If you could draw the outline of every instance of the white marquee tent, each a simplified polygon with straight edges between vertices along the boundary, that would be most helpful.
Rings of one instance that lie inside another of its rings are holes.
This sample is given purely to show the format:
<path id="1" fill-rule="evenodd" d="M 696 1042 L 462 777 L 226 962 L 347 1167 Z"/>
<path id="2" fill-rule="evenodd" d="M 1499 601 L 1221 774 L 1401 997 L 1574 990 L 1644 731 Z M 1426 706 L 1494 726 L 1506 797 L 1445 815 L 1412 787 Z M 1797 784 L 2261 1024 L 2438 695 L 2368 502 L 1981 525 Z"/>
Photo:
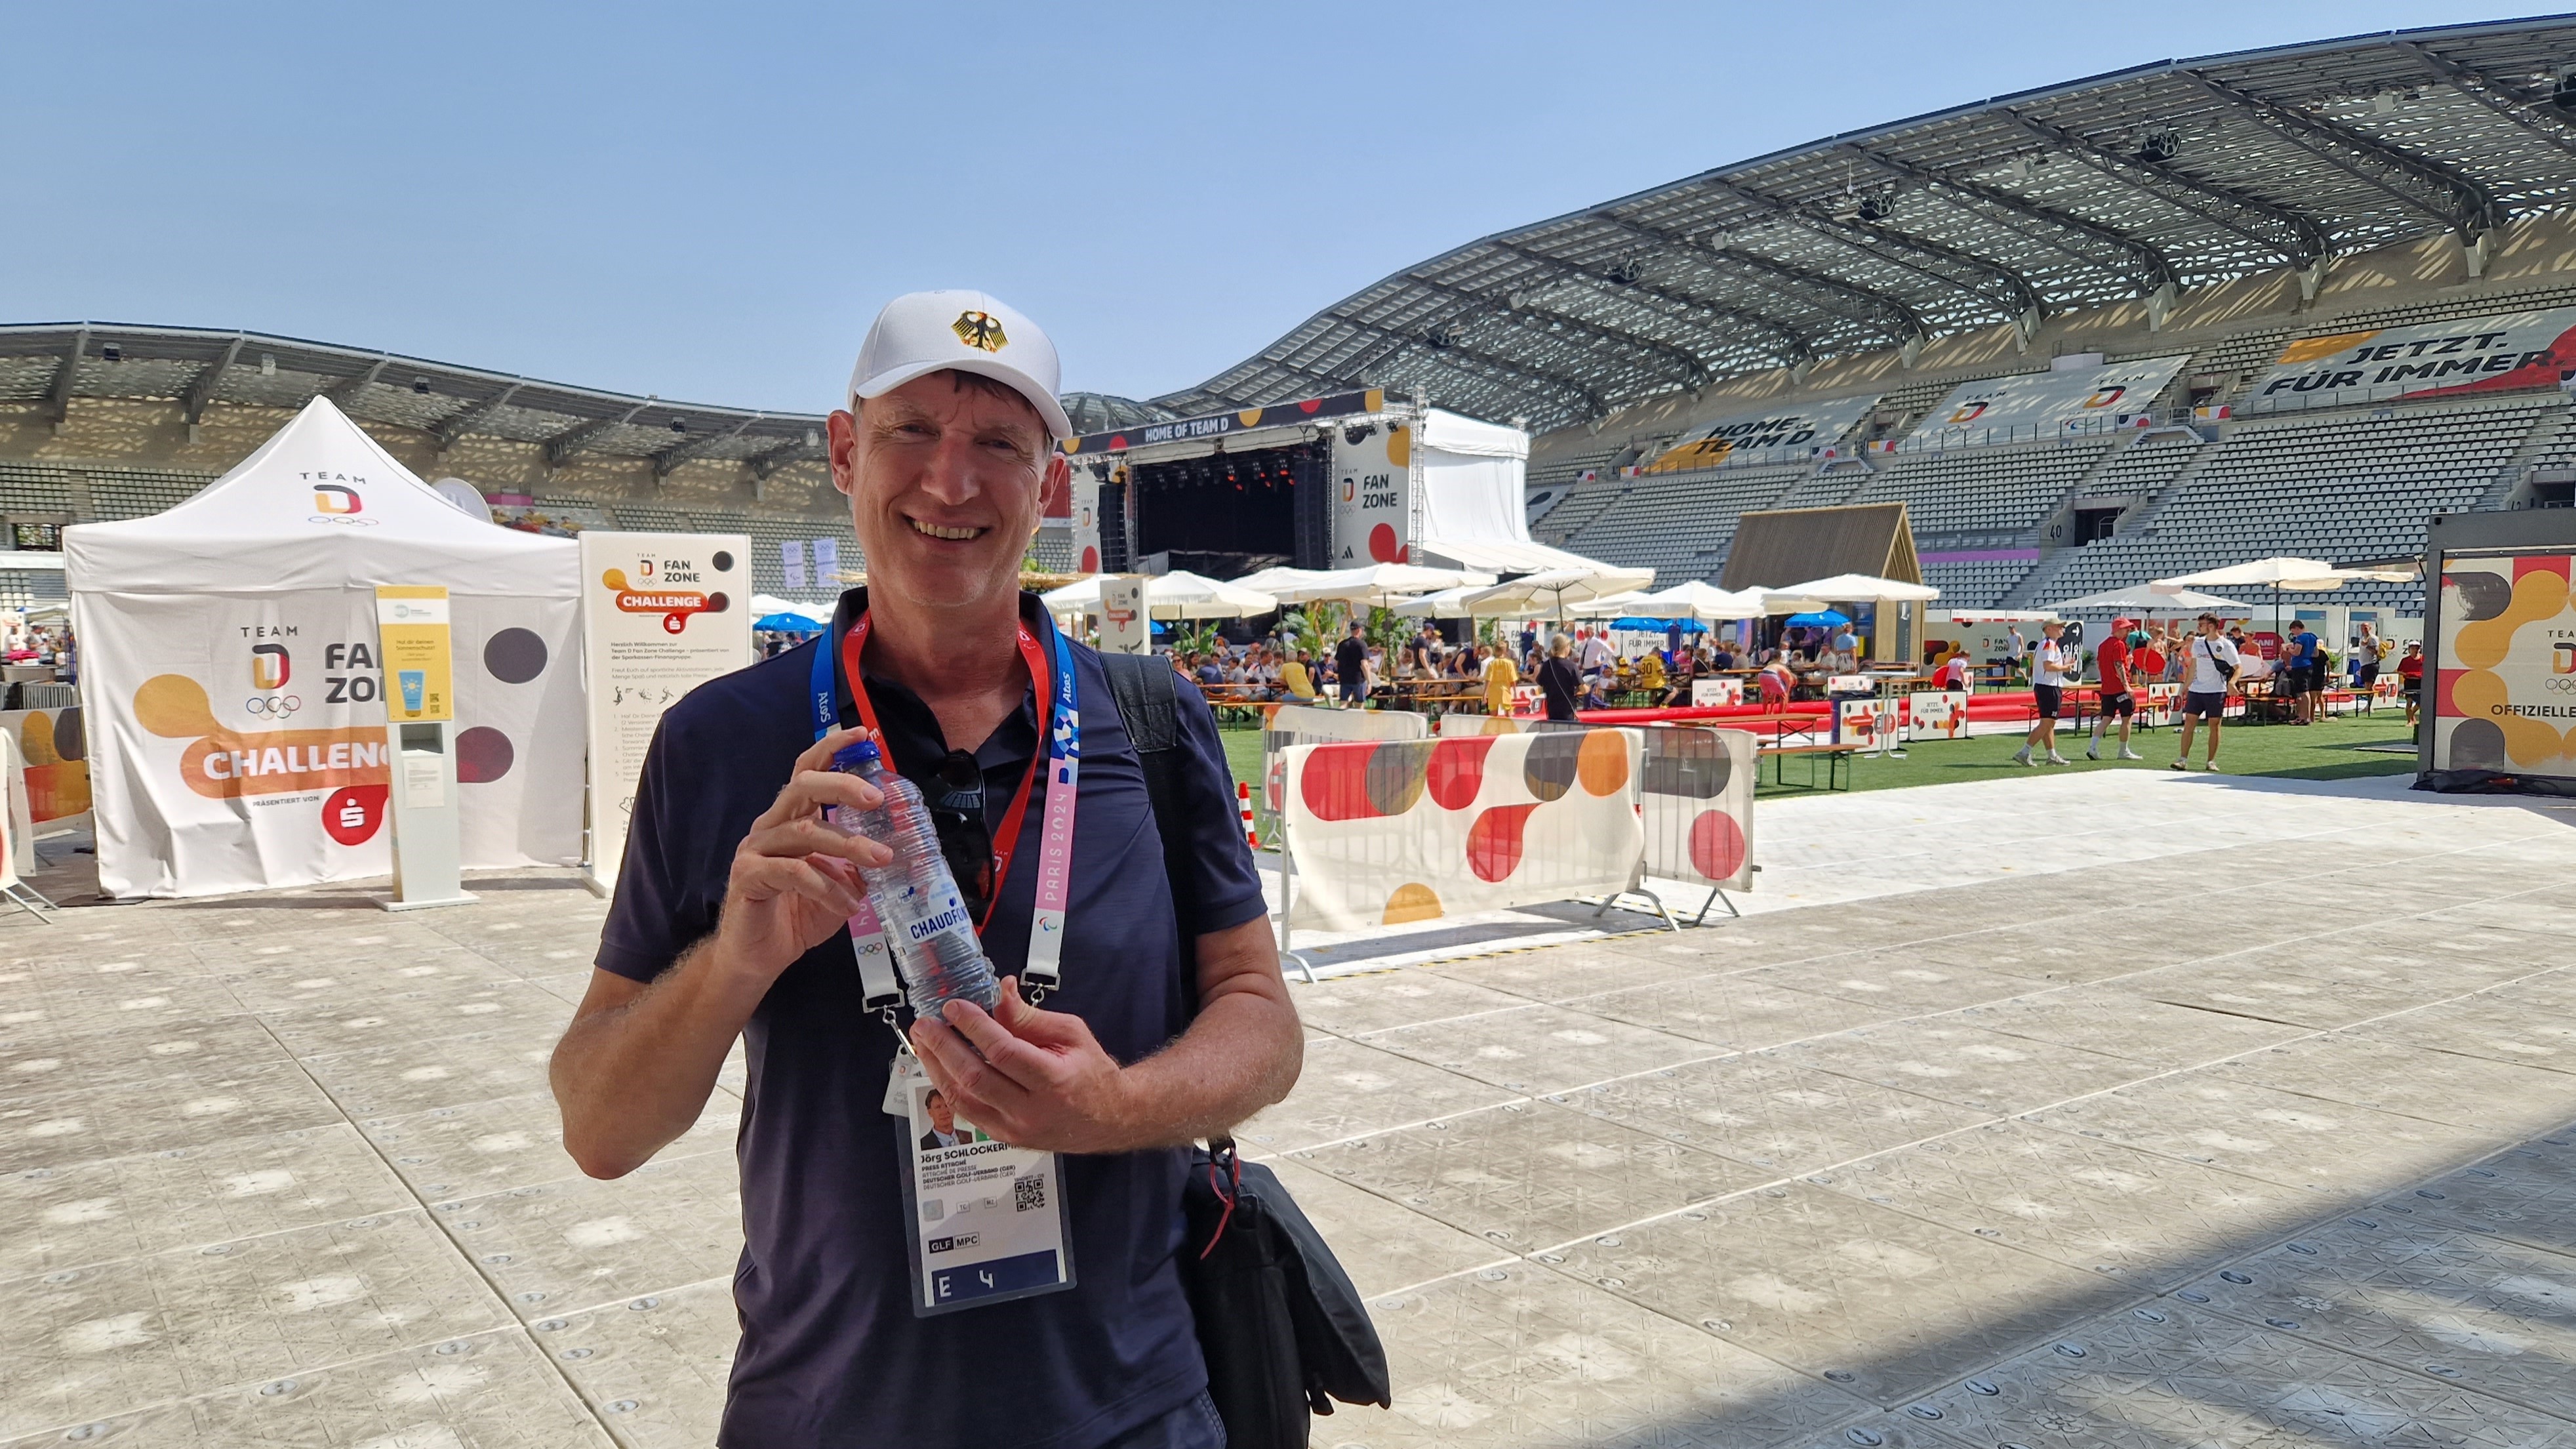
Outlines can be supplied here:
<path id="1" fill-rule="evenodd" d="M 101 890 L 112 896 L 190 896 L 386 875 L 391 870 L 384 707 L 378 691 L 373 589 L 379 584 L 442 585 L 451 591 L 462 861 L 470 869 L 579 861 L 584 739 L 577 545 L 473 520 L 403 467 L 327 400 L 319 397 L 252 455 L 186 503 L 155 516 L 65 529 L 65 558 L 87 700 Z"/>

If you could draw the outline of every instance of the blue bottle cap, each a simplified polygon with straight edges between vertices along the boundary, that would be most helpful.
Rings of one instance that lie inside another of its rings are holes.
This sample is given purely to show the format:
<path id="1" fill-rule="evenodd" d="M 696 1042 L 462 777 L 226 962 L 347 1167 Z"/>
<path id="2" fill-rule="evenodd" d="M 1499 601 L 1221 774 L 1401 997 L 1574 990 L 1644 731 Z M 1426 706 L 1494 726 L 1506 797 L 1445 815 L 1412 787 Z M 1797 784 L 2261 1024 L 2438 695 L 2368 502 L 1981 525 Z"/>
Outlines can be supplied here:
<path id="1" fill-rule="evenodd" d="M 832 768 L 836 770 L 846 770 L 854 766 L 879 760 L 883 755 L 875 741 L 860 740 L 844 746 L 832 758 Z"/>

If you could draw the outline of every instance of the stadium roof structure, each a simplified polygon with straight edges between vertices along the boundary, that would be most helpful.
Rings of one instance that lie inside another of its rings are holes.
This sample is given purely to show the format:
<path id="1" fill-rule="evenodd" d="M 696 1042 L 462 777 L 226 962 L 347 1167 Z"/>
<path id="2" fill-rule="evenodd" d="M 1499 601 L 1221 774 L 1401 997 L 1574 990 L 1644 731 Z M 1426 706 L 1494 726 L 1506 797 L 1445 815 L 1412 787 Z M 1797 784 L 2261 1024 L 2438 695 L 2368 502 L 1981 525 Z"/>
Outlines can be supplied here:
<path id="1" fill-rule="evenodd" d="M 1240 365 L 1154 403 L 1188 415 L 1356 386 L 1409 387 L 1445 407 L 1488 418 L 1524 417 L 1541 430 L 1589 420 L 1648 397 L 1824 357 L 1917 346 L 1934 337 L 2010 323 L 2029 331 L 2057 312 L 2143 299 L 2154 316 L 2181 290 L 2287 267 L 2312 287 L 2329 257 L 2448 232 L 2478 255 L 2487 235 L 2513 218 L 2576 203 L 2576 15 L 2393 32 L 2145 65 L 1826 138 L 1481 239 L 1401 271 L 1326 309 Z"/>
<path id="2" fill-rule="evenodd" d="M 444 447 L 470 435 L 543 445 L 550 468 L 584 454 L 650 459 L 658 477 L 691 460 L 733 462 L 765 477 L 780 465 L 824 459 L 823 414 L 763 411 L 672 402 L 542 381 L 387 353 L 252 332 L 78 322 L 0 326 L 0 403 L 42 403 L 60 423 L 74 397 L 176 402 L 194 426 L 213 402 L 294 410 L 327 393 L 351 417 L 428 432 Z M 1073 393 L 1062 399 L 1080 427 L 1129 427 L 1171 416 L 1151 405 L 1103 394 Z"/>
<path id="3" fill-rule="evenodd" d="M 74 397 L 179 402 L 191 427 L 216 403 L 294 410 L 325 394 L 353 418 L 428 432 L 444 447 L 470 435 L 543 445 L 550 468 L 589 453 L 650 459 L 658 477 L 691 460 L 732 460 L 763 476 L 783 464 L 824 458 L 823 416 L 677 403 L 542 381 L 387 353 L 250 332 L 79 322 L 0 326 L 0 404 L 42 402 L 60 423 Z"/>

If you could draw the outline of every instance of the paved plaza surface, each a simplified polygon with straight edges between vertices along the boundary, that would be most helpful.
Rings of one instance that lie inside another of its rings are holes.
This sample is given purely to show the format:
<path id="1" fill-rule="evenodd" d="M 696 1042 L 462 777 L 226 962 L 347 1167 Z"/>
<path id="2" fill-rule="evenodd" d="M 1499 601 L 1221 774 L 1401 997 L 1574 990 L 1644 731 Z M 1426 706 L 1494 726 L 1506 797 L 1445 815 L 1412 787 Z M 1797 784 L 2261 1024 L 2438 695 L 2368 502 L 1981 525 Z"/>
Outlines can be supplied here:
<path id="1" fill-rule="evenodd" d="M 2560 900 L 2576 857 L 2576 812 L 2521 800 L 2434 799 L 2381 779 L 2304 785 L 2129 770 L 1762 804 L 1756 838 L 1764 879 L 1745 920 L 1343 975 L 1294 989 L 1311 1034 L 1302 1084 L 1243 1131 L 1336 1245 L 1387 1338 L 1398 1404 L 1317 1421 L 1315 1444 L 1844 1446 L 2576 1445 L 2576 1108 L 2576 932 Z M 0 922 L 0 1444 L 315 1445 L 426 1449 L 709 1443 L 734 1337 L 736 1071 L 695 1130 L 625 1181 L 583 1179 L 560 1149 L 544 1063 L 585 982 L 602 906 L 563 877 L 481 880 L 477 906 L 391 916 L 366 887 L 106 908 Z"/>

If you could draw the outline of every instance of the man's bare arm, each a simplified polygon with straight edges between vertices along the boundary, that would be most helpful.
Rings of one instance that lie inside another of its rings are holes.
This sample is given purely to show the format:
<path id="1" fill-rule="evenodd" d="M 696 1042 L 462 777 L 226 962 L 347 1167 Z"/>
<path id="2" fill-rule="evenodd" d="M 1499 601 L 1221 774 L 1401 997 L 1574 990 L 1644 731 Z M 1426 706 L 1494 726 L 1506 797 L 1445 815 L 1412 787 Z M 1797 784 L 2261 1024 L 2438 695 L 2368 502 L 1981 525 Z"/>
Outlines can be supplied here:
<path id="1" fill-rule="evenodd" d="M 565 1147 L 585 1174 L 614 1179 L 632 1171 L 695 1124 L 709 1099 L 726 1057 L 759 1002 L 762 991 L 748 989 L 714 967 L 712 938 L 684 954 L 672 968 L 648 985 L 599 969 L 552 1059 L 549 1077 L 563 1117 Z"/>
<path id="2" fill-rule="evenodd" d="M 859 778 L 825 770 L 834 751 L 864 734 L 853 730 L 835 732 L 801 754 L 788 785 L 754 823 L 735 852 L 715 932 L 687 950 L 648 987 L 599 970 L 552 1060 L 550 1078 L 562 1114 L 566 1148 L 586 1174 L 604 1178 L 622 1177 L 690 1128 L 703 1108 L 727 1053 L 776 978 L 803 954 L 842 929 L 864 895 L 857 869 L 882 866 L 892 859 L 886 847 L 826 826 L 821 811 L 836 804 L 869 811 L 883 804 L 879 791 Z"/>
<path id="3" fill-rule="evenodd" d="M 1266 918 L 1198 937 L 1200 1012 L 1186 1032 L 1164 1049 L 1124 1069 L 1106 1054 L 1079 1017 L 1032 1008 L 1008 990 L 991 1016 L 963 1002 L 950 1003 L 946 1022 L 916 1022 L 912 1039 L 931 1078 L 975 1125 L 1014 1145 L 1077 1153 L 1111 1153 L 1170 1146 L 1230 1130 L 1255 1112 L 1284 1098 L 1302 1066 L 1303 1031 L 1289 999 Z"/>
<path id="4" fill-rule="evenodd" d="M 1180 1039 L 1126 1070 L 1141 1146 L 1169 1146 L 1228 1132 L 1261 1109 L 1284 1099 L 1301 1074 L 1304 1033 L 1286 988 L 1269 920 L 1260 916 L 1236 927 L 1197 938 L 1199 1014 Z"/>

